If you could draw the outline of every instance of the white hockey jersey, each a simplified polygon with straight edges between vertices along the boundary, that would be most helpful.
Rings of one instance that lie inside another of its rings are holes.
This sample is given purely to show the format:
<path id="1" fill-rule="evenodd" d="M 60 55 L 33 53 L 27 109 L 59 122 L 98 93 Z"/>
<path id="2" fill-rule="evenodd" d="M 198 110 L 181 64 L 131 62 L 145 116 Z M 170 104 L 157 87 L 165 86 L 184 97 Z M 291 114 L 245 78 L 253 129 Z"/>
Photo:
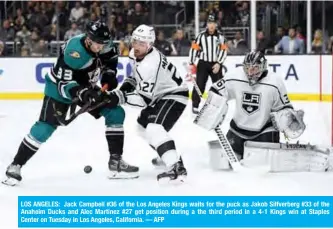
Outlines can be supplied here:
<path id="1" fill-rule="evenodd" d="M 273 73 L 263 73 L 267 74 L 256 84 L 250 87 L 248 79 L 244 72 L 240 69 L 239 73 L 231 76 L 229 75 L 213 84 L 211 90 L 216 91 L 220 94 L 228 98 L 228 100 L 235 99 L 236 103 L 236 107 L 235 112 L 230 124 L 230 130 L 239 136 L 245 139 L 252 139 L 265 132 L 276 131 L 273 127 L 270 116 L 271 112 L 280 110 L 286 108 L 293 108 L 288 98 L 287 92 L 281 77 Z"/>
<path id="2" fill-rule="evenodd" d="M 133 73 L 133 77 L 135 77 L 137 84 L 136 89 L 137 93 L 141 96 L 147 105 L 152 105 L 162 98 L 165 99 L 173 99 L 177 101 L 182 103 L 187 104 L 188 98 L 188 87 L 180 75 L 178 70 L 172 63 L 168 61 L 166 57 L 154 47 L 146 54 L 146 56 L 141 60 L 137 60 L 134 55 L 134 50 L 132 49 L 129 54 L 130 61 L 132 68 Z"/>

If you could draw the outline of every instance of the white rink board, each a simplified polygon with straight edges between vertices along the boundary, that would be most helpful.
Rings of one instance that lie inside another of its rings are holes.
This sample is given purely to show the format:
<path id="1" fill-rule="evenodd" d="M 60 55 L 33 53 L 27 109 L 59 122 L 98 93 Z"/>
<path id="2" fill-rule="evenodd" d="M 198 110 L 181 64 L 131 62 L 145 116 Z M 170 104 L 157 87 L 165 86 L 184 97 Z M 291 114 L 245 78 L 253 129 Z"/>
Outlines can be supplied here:
<path id="1" fill-rule="evenodd" d="M 330 95 L 332 90 L 332 56 L 327 55 L 323 56 L 315 55 L 307 55 L 303 56 L 267 56 L 269 69 L 284 79 L 289 94 L 323 94 Z M 0 93 L 42 93 L 44 88 L 43 78 L 50 68 L 55 62 L 56 58 L 0 58 Z M 227 71 L 227 74 L 232 74 L 235 70 L 242 62 L 244 56 L 228 56 L 224 65 L 224 72 Z M 128 58 L 124 57 L 120 57 L 118 67 L 118 79 L 120 82 L 132 72 L 128 62 Z M 184 78 L 187 73 L 186 66 L 188 62 L 188 57 L 169 57 L 169 59 L 179 70 Z M 211 85 L 209 81 L 207 88 Z M 191 88 L 191 83 L 188 84 Z"/>

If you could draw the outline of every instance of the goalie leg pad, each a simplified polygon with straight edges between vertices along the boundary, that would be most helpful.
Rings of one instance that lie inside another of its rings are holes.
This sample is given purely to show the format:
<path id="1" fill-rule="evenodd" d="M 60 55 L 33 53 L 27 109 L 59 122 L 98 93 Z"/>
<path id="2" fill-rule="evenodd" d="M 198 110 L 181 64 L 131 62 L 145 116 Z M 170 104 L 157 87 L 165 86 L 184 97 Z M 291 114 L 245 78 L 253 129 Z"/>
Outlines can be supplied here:
<path id="1" fill-rule="evenodd" d="M 208 141 L 209 153 L 209 163 L 210 167 L 214 170 L 227 170 L 231 169 L 228 158 L 225 155 L 224 149 L 221 146 L 218 140 Z M 240 160 L 242 156 L 239 154 L 235 153 L 238 159 L 239 160 Z"/>
<path id="2" fill-rule="evenodd" d="M 227 113 L 228 109 L 227 99 L 225 97 L 215 93 L 211 91 L 209 91 L 207 100 L 197 116 L 194 121 L 194 123 L 208 130 L 211 130 L 215 128 L 221 123 L 223 122 L 224 118 Z"/>
<path id="3" fill-rule="evenodd" d="M 218 141 L 219 140 L 213 140 L 215 141 L 210 141 L 208 142 L 209 152 L 209 163 L 210 167 L 214 170 L 227 170 L 231 169 L 229 163 L 228 158 L 225 157 L 223 152 L 224 148 L 223 150 Z"/>
<path id="4" fill-rule="evenodd" d="M 317 146 L 298 144 L 268 143 L 258 142 L 253 142 L 249 141 L 245 143 L 245 150 L 243 164 L 248 166 L 267 165 L 270 167 L 269 170 L 271 172 L 323 172 L 332 170 L 332 161 L 333 163 L 332 151 L 325 147 L 321 148 Z"/>
<path id="5" fill-rule="evenodd" d="M 277 143 L 260 142 L 250 141 L 246 141 L 244 145 L 244 157 L 242 161 L 242 164 L 247 167 L 266 166 L 268 166 L 270 162 L 270 148 L 272 148 L 277 145 L 275 144 Z"/>
<path id="6" fill-rule="evenodd" d="M 271 161 L 271 167 L 270 171 L 273 172 L 327 172 L 330 166 L 329 163 L 329 156 L 323 153 L 314 151 L 298 151 L 290 152 L 277 150 L 272 152 Z"/>
<path id="7" fill-rule="evenodd" d="M 252 140 L 246 141 L 244 145 L 244 158 L 242 162 L 245 166 L 249 167 L 256 166 L 268 165 L 269 159 L 269 151 L 268 149 L 270 145 L 270 143 L 279 143 L 280 141 L 280 133 L 275 131 L 271 132 L 267 132 L 263 133 L 254 139 Z"/>

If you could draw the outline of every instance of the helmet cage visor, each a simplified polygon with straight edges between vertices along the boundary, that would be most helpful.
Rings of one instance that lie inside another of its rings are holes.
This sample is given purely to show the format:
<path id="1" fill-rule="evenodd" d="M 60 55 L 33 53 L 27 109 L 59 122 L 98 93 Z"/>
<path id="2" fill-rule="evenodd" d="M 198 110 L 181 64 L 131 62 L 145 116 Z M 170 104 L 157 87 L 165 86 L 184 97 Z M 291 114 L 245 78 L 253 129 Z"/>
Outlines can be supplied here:
<path id="1" fill-rule="evenodd" d="M 248 78 L 251 84 L 253 84 L 257 82 L 262 74 L 265 70 L 265 67 L 263 63 L 259 64 L 255 64 L 247 63 L 248 64 L 244 64 L 243 67 L 244 71 Z"/>

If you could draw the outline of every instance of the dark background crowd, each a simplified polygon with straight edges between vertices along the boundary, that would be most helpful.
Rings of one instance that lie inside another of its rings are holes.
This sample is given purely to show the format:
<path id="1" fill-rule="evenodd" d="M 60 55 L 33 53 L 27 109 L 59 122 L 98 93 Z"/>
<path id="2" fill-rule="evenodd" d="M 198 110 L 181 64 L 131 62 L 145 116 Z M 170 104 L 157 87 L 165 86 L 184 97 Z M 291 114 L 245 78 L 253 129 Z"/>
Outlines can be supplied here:
<path id="1" fill-rule="evenodd" d="M 107 23 L 122 56 L 128 56 L 131 32 L 140 24 L 146 24 L 155 26 L 157 39 L 155 46 L 166 55 L 177 56 L 188 56 L 190 45 L 195 36 L 194 15 L 194 2 L 190 1 L 6 1 L 0 3 L 0 16 L 2 24 L 0 32 L 0 56 L 56 56 L 62 44 L 72 37 L 83 33 L 88 21 L 102 20 Z M 306 2 L 286 1 L 258 1 L 256 10 L 257 36 L 257 48 L 268 54 L 306 54 Z M 229 55 L 242 55 L 250 49 L 250 1 L 200 1 L 199 24 L 199 29 L 204 31 L 208 15 L 214 14 L 217 20 L 218 28 L 227 38 L 228 49 Z M 328 36 L 333 33 L 331 25 L 333 3 L 316 1 L 312 6 L 312 30 L 311 53 L 332 53 L 333 47 L 333 37 Z"/>

